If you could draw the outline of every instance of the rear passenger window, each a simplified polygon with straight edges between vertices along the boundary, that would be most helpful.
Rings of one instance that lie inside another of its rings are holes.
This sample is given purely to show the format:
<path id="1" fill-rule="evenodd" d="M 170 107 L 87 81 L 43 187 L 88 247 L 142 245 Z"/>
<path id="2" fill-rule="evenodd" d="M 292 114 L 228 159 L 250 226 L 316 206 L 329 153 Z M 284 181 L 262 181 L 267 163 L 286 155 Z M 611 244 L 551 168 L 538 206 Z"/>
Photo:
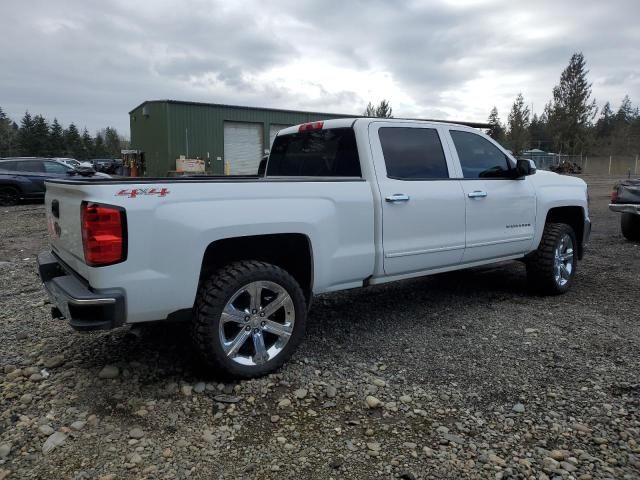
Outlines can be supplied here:
<path id="1" fill-rule="evenodd" d="M 29 160 L 27 161 L 22 161 L 16 162 L 16 166 L 18 171 L 38 173 L 44 172 L 43 162 L 39 160 Z"/>
<path id="2" fill-rule="evenodd" d="M 48 173 L 55 173 L 60 174 L 65 173 L 69 170 L 71 170 L 70 168 L 56 162 L 44 162 L 45 171 Z"/>
<path id="3" fill-rule="evenodd" d="M 452 130 L 450 132 L 458 154 L 462 169 L 464 178 L 509 178 L 510 165 L 507 156 L 494 145 L 484 138 L 471 132 Z"/>
<path id="4" fill-rule="evenodd" d="M 0 169 L 9 171 L 13 171 L 16 170 L 16 162 L 12 162 L 4 161 L 5 162 L 0 162 Z"/>
<path id="5" fill-rule="evenodd" d="M 267 170 L 267 176 L 300 176 L 323 177 L 361 177 L 361 172 L 357 148 L 353 128 L 336 128 L 324 130 L 310 130 L 287 135 L 281 135 L 276 137 L 268 159 Z"/>
<path id="6" fill-rule="evenodd" d="M 405 180 L 436 179 L 450 178 L 440 138 L 436 129 L 422 128 L 384 127 L 379 129 L 379 135 L 387 171 L 387 176 L 391 178 Z"/>

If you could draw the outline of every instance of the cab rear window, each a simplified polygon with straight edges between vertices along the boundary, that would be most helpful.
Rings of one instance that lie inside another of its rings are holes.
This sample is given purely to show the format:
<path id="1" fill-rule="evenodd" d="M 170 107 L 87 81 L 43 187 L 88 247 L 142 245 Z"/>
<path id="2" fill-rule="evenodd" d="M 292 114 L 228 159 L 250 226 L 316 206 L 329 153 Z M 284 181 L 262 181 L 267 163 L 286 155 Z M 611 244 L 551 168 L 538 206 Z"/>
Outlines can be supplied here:
<path id="1" fill-rule="evenodd" d="M 269 158 L 267 166 L 267 176 L 301 176 L 324 177 L 361 177 L 361 172 L 359 158 L 353 128 L 336 128 L 324 130 L 310 130 L 276 137 Z"/>

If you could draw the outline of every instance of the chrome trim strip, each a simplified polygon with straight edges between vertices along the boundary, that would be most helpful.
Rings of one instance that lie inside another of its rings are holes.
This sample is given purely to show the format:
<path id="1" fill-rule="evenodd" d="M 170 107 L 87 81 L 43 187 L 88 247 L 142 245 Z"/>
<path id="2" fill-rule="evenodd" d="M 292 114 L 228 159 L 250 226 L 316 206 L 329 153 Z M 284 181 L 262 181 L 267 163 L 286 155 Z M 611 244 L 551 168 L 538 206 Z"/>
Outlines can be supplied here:
<path id="1" fill-rule="evenodd" d="M 418 255 L 432 253 L 461 249 L 465 249 L 465 245 L 453 245 L 455 246 L 441 247 L 435 248 L 415 251 L 401 252 L 397 252 L 385 254 L 385 258 L 394 258 L 406 256 Z"/>
<path id="2" fill-rule="evenodd" d="M 514 238 L 499 240 L 492 241 L 472 244 L 468 244 L 467 247 L 468 248 L 487 246 L 515 242 L 531 240 L 533 239 L 533 235 L 529 236 L 519 237 Z"/>
<path id="3" fill-rule="evenodd" d="M 609 204 L 609 209 L 614 212 L 621 213 L 625 213 L 640 214 L 640 204 Z"/>
<path id="4" fill-rule="evenodd" d="M 67 302 L 79 306 L 96 305 L 115 304 L 116 300 L 113 298 L 108 298 L 86 299 L 77 299 L 69 297 Z"/>

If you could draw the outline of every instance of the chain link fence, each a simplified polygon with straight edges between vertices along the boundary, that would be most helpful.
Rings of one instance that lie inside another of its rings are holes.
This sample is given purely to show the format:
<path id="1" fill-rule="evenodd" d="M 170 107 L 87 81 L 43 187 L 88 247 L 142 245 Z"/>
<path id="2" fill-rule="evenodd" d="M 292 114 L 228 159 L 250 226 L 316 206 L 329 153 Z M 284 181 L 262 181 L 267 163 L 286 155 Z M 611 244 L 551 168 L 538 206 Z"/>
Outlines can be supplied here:
<path id="1" fill-rule="evenodd" d="M 640 155 L 589 156 L 583 155 L 541 154 L 524 155 L 520 158 L 527 158 L 533 160 L 536 164 L 537 168 L 544 170 L 550 170 L 554 167 L 558 167 L 564 164 L 571 164 L 580 167 L 582 173 L 587 174 L 600 175 L 621 176 L 625 175 L 634 176 L 640 175 Z"/>

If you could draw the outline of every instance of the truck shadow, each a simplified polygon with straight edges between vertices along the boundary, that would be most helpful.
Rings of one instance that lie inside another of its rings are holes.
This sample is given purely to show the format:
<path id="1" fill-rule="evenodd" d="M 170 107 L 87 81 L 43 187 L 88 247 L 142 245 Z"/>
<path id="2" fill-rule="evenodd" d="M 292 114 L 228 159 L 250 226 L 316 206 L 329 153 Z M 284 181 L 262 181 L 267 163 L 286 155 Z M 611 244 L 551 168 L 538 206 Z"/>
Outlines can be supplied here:
<path id="1" fill-rule="evenodd" d="M 485 308 L 500 302 L 525 302 L 529 296 L 522 264 L 517 263 L 441 274 L 316 297 L 309 314 L 306 339 L 303 345 L 320 342 L 326 345 L 339 345 L 375 325 L 379 333 L 411 328 L 417 318 L 427 327 L 437 319 L 446 317 L 449 326 L 455 325 L 455 308 L 463 303 L 466 309 Z M 217 378 L 202 367 L 191 345 L 188 323 L 137 327 L 133 330 L 121 329 L 106 333 L 91 334 L 81 340 L 93 344 L 88 346 L 95 354 L 85 361 L 83 367 L 100 369 L 104 364 L 132 365 L 129 374 L 138 375 L 140 386 L 155 384 L 168 378 L 180 377 L 186 381 Z M 136 371 L 139 362 L 144 362 L 144 367 Z"/>

